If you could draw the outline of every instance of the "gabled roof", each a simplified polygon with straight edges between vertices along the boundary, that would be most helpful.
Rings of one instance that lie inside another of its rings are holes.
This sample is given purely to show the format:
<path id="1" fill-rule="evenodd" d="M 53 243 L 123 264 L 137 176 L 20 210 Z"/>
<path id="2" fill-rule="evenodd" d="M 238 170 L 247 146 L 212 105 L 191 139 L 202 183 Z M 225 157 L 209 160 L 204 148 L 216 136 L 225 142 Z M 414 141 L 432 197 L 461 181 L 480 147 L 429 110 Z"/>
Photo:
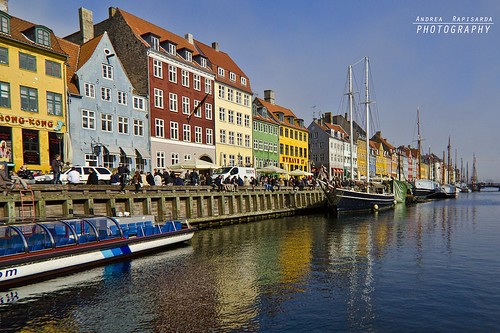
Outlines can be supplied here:
<path id="1" fill-rule="evenodd" d="M 193 51 L 193 57 L 194 57 L 200 54 L 195 46 L 186 39 L 171 32 L 154 24 L 129 13 L 120 8 L 116 8 L 116 13 L 119 13 L 124 19 L 138 39 L 140 41 L 146 46 L 152 47 L 141 37 L 150 33 L 158 37 L 161 43 L 166 41 L 170 41 L 177 45 L 177 50 L 186 49 Z M 207 71 L 211 69 L 202 67 L 194 61 L 191 62 L 187 61 L 177 53 L 176 59 L 183 62 Z M 169 54 L 167 51 L 162 49 L 165 53 Z"/>
<path id="2" fill-rule="evenodd" d="M 280 106 L 275 104 L 273 104 L 262 99 L 257 97 L 256 100 L 268 110 L 272 115 L 274 120 L 280 124 L 285 126 L 292 127 L 302 130 L 307 131 L 309 130 L 306 127 L 302 126 L 302 127 L 295 124 L 291 124 L 288 122 L 284 121 L 280 121 L 277 115 L 277 113 L 283 113 L 285 117 L 289 117 L 291 116 L 295 119 L 301 119 L 296 117 L 294 113 L 289 109 Z"/>
<path id="3" fill-rule="evenodd" d="M 263 116 L 259 113 L 255 114 L 257 115 L 253 115 L 253 120 L 256 121 L 256 120 L 259 121 L 266 122 L 275 125 L 279 125 L 279 124 L 274 118 L 267 116 L 269 117 L 265 117 Z"/>
<path id="4" fill-rule="evenodd" d="M 39 25 L 26 21 L 10 15 L 7 13 L 1 12 L 7 14 L 10 19 L 10 34 L 0 33 L 0 37 L 8 38 L 24 44 L 28 45 L 61 55 L 66 56 L 59 43 L 57 38 L 51 29 L 44 26 Z M 42 27 L 46 29 L 50 34 L 51 38 L 51 47 L 36 43 L 24 34 L 30 30 L 38 27 Z"/>
<path id="5" fill-rule="evenodd" d="M 103 36 L 104 35 L 100 35 L 96 37 L 81 45 L 80 54 L 77 70 L 79 69 L 90 59 Z"/>
<path id="6" fill-rule="evenodd" d="M 344 136 L 348 136 L 348 134 L 340 125 L 328 123 L 324 123 L 323 125 L 326 129 L 335 131 L 340 132 L 344 134 Z"/>
<path id="7" fill-rule="evenodd" d="M 201 54 L 208 58 L 213 71 L 216 75 L 216 79 L 221 82 L 252 94 L 252 91 L 250 85 L 250 81 L 246 75 L 227 53 L 215 49 L 199 41 L 195 40 L 196 45 L 198 48 Z M 227 72 L 234 72 L 237 76 L 236 81 L 230 81 L 229 73 L 223 76 L 219 76 L 218 71 L 219 67 L 223 68 Z M 245 85 L 241 84 L 241 77 L 244 77 L 248 83 Z"/>
<path id="8" fill-rule="evenodd" d="M 78 60 L 80 52 L 80 46 L 68 41 L 61 38 L 58 38 L 59 43 L 63 50 L 68 56 L 67 62 L 69 66 L 66 70 L 66 80 L 69 92 L 72 94 L 79 95 L 79 89 L 73 77 L 76 72 L 78 64 Z"/>

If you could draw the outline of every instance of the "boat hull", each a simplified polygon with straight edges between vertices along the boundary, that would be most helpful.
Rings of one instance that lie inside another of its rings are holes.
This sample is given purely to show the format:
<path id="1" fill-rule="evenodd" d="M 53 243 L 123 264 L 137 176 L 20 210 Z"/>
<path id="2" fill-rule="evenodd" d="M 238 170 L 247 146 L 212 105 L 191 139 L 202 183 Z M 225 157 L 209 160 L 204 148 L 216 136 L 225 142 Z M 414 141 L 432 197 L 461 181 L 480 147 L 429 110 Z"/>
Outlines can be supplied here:
<path id="1" fill-rule="evenodd" d="M 395 202 L 394 194 L 383 194 L 369 193 L 343 189 L 335 189 L 335 196 L 339 197 L 338 201 L 335 206 L 338 213 L 353 211 L 370 211 L 393 207 Z"/>
<path id="2" fill-rule="evenodd" d="M 34 252 L 25 252 L 0 258 L 0 290 L 13 285 L 17 285 L 45 277 L 53 277 L 62 273 L 79 270 L 86 267 L 99 265 L 110 261 L 119 260 L 153 251 L 157 251 L 163 248 L 188 241 L 193 237 L 196 228 L 185 228 L 180 230 L 139 237 L 109 239 L 92 243 L 78 244 Z"/>

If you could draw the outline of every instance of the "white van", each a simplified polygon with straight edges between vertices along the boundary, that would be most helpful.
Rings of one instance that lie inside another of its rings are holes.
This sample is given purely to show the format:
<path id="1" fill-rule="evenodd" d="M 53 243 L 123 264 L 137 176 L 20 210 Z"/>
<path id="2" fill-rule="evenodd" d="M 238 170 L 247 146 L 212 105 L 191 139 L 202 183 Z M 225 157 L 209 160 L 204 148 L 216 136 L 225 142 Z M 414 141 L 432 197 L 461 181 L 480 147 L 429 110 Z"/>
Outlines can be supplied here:
<path id="1" fill-rule="evenodd" d="M 212 177 L 212 179 L 214 179 L 221 175 L 223 176 L 223 180 L 227 178 L 228 177 L 238 176 L 242 178 L 243 180 L 245 176 L 250 180 L 251 177 L 256 177 L 256 173 L 255 168 L 248 167 L 230 166 L 229 167 L 225 167 L 219 168 L 214 170 Z"/>

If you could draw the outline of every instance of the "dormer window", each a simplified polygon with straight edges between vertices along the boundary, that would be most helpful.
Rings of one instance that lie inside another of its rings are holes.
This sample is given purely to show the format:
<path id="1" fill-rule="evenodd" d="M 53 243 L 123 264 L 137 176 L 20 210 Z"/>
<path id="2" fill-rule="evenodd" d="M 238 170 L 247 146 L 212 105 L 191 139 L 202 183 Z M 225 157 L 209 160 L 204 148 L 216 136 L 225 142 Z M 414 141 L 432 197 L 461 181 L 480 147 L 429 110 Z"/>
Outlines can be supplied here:
<path id="1" fill-rule="evenodd" d="M 151 36 L 151 47 L 155 50 L 159 51 L 160 47 L 160 45 L 159 38 L 154 36 Z"/>
<path id="2" fill-rule="evenodd" d="M 188 51 L 185 52 L 185 57 L 186 61 L 192 62 L 192 52 Z"/>
<path id="3" fill-rule="evenodd" d="M 242 85 L 246 86 L 247 84 L 247 79 L 245 77 L 241 77 L 241 80 L 240 81 Z"/>
<path id="4" fill-rule="evenodd" d="M 8 14 L 1 12 L 0 13 L 0 32 L 7 34 L 10 34 L 10 17 Z"/>
<path id="5" fill-rule="evenodd" d="M 50 36 L 50 32 L 43 28 L 37 28 L 36 31 L 36 43 L 49 47 L 51 46 Z"/>
<path id="6" fill-rule="evenodd" d="M 223 68 L 219 67 L 218 70 L 218 74 L 219 76 L 224 77 L 225 75 L 225 70 Z"/>
<path id="7" fill-rule="evenodd" d="M 201 66 L 205 68 L 206 66 L 207 68 L 207 60 L 204 58 L 199 59 L 201 60 L 200 65 L 201 63 Z"/>
<path id="8" fill-rule="evenodd" d="M 234 82 L 236 81 L 236 74 L 232 72 L 230 72 L 230 80 Z"/>
<path id="9" fill-rule="evenodd" d="M 168 50 L 169 54 L 174 55 L 176 55 L 177 51 L 176 50 L 176 45 L 171 43 L 169 43 L 168 46 Z"/>

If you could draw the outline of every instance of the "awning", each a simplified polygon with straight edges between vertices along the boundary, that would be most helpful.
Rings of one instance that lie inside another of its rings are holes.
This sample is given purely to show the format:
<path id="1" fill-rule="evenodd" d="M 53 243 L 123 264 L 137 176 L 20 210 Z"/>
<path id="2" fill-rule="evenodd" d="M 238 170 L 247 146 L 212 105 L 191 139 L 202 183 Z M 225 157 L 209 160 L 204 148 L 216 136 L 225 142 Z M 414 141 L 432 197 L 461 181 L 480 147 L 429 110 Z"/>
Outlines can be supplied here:
<path id="1" fill-rule="evenodd" d="M 120 155 L 120 150 L 118 146 L 112 145 L 104 145 L 104 147 L 108 152 L 109 155 Z"/>
<path id="2" fill-rule="evenodd" d="M 120 147 L 120 148 L 127 157 L 135 157 L 135 153 L 133 148 L 125 147 Z"/>
<path id="3" fill-rule="evenodd" d="M 144 159 L 150 159 L 151 157 L 151 156 L 148 151 L 141 148 L 135 148 L 135 149 L 140 156 Z"/>

